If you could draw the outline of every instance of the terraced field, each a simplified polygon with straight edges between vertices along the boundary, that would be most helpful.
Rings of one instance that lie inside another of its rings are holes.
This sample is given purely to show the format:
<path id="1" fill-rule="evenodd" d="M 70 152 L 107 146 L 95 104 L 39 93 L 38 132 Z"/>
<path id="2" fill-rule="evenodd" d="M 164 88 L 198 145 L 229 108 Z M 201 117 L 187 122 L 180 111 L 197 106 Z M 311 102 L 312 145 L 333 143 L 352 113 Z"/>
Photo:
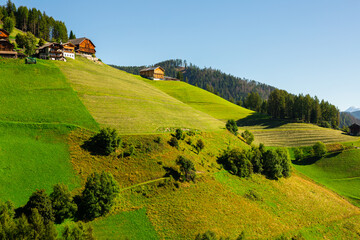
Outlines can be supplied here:
<path id="1" fill-rule="evenodd" d="M 224 128 L 224 124 L 220 121 L 205 113 L 195 109 L 163 92 L 150 84 L 132 75 L 105 65 L 93 63 L 88 60 L 79 57 L 76 61 L 70 60 L 66 63 L 58 62 L 56 63 L 66 76 L 73 87 L 77 91 L 78 95 L 97 122 L 104 126 L 110 126 L 115 128 L 122 134 L 138 134 L 159 133 L 172 131 L 176 128 L 183 128 L 196 129 L 206 131 L 214 131 Z"/>
<path id="2" fill-rule="evenodd" d="M 318 141 L 322 141 L 326 144 L 340 142 L 347 142 L 356 141 L 360 138 L 343 134 L 343 132 L 338 130 L 334 130 L 320 127 L 312 124 L 296 123 L 278 122 L 274 121 L 272 124 L 268 124 L 248 126 L 245 125 L 240 127 L 240 131 L 247 129 L 254 134 L 256 143 L 263 143 L 267 146 L 284 147 L 307 146 L 312 145 Z"/>

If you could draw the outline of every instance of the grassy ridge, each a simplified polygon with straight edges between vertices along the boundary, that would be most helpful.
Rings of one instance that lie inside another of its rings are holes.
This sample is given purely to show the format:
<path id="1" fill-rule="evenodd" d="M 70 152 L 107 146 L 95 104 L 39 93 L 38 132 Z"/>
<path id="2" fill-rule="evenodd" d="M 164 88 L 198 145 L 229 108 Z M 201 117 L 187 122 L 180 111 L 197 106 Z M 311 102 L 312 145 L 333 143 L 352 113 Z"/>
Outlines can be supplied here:
<path id="1" fill-rule="evenodd" d="M 66 76 L 91 114 L 101 125 L 115 127 L 120 133 L 125 134 L 155 133 L 166 132 L 178 127 L 196 129 L 207 131 L 218 130 L 223 127 L 223 123 L 207 114 L 194 109 L 134 76 L 105 65 L 96 64 L 80 57 L 74 61 L 70 61 L 66 63 L 58 62 L 56 63 Z"/>
<path id="2" fill-rule="evenodd" d="M 0 174 L 0 190 L 1 194 L 0 196 L 1 200 L 12 200 L 17 207 L 25 204 L 32 192 L 38 189 L 45 189 L 48 193 L 52 191 L 52 186 L 57 183 L 62 183 L 66 184 L 72 189 L 79 186 L 80 181 L 74 174 L 66 142 L 66 135 L 71 129 L 65 126 L 38 125 L 18 124 L 14 123 L 10 124 L 2 123 L 0 126 Z"/>
<path id="3" fill-rule="evenodd" d="M 53 123 L 72 124 L 91 129 L 98 129 L 97 124 L 81 102 L 77 97 L 76 94 L 66 81 L 65 77 L 52 61 L 38 60 L 38 64 L 34 65 L 26 65 L 23 60 L 3 60 L 0 60 L 0 113 L 0 121 L 28 122 L 29 123 Z"/>
<path id="4" fill-rule="evenodd" d="M 360 150 L 354 149 L 330 155 L 313 163 L 296 163 L 295 168 L 300 172 L 331 189 L 344 196 L 352 202 L 358 206 L 360 206 Z"/>
<path id="5" fill-rule="evenodd" d="M 359 139 L 353 136 L 345 135 L 342 131 L 324 128 L 312 124 L 298 123 L 290 123 L 286 121 L 273 120 L 269 119 L 262 123 L 258 123 L 253 125 L 248 124 L 241 125 L 240 129 L 248 129 L 254 134 L 256 143 L 263 143 L 268 146 L 281 147 L 286 147 L 307 146 L 312 145 L 318 141 L 321 141 L 327 144 L 331 143 L 355 141 Z"/>
<path id="6" fill-rule="evenodd" d="M 217 119 L 225 121 L 229 119 L 233 119 L 238 120 L 249 116 L 254 113 L 253 111 L 243 108 L 224 99 L 216 95 L 202 89 L 193 86 L 184 82 L 176 81 L 159 81 L 143 80 L 155 86 L 166 93 L 198 110 L 199 110 L 212 116 Z"/>

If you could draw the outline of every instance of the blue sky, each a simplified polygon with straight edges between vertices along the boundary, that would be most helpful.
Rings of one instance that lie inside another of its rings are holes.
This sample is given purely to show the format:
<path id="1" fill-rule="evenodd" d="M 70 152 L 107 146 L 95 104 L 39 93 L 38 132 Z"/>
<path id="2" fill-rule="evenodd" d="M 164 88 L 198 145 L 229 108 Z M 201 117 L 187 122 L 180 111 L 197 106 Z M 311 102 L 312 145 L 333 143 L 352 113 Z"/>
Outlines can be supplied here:
<path id="1" fill-rule="evenodd" d="M 21 5 L 38 8 L 54 18 L 65 22 L 69 31 L 73 30 L 77 37 L 86 36 L 94 42 L 97 48 L 97 55 L 106 63 L 120 65 L 147 65 L 169 59 L 181 58 L 201 67 L 212 67 L 234 75 L 266 83 L 295 94 L 306 93 L 329 101 L 343 110 L 353 105 L 360 107 L 360 97 L 359 93 L 360 83 L 360 0 L 304 0 L 300 1 L 290 0 L 245 0 L 239 1 L 185 0 L 181 1 L 159 0 L 155 1 L 135 0 L 89 0 L 83 1 L 13 0 L 17 7 Z M 1 5 L 5 5 L 6 0 L 0 0 Z"/>

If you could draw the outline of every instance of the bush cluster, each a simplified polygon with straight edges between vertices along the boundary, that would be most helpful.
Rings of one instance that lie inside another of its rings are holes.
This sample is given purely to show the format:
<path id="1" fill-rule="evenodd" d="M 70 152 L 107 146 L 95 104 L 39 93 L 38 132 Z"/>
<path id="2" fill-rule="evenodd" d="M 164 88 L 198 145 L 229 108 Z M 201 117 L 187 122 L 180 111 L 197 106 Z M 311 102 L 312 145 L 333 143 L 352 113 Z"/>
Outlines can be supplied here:
<path id="1" fill-rule="evenodd" d="M 251 144 L 254 140 L 254 136 L 250 131 L 246 130 L 241 134 L 241 137 L 243 137 L 248 145 L 252 145 Z"/>
<path id="2" fill-rule="evenodd" d="M 118 135 L 115 129 L 108 128 L 104 128 L 100 130 L 100 132 L 91 137 L 88 141 L 85 142 L 83 146 L 88 150 L 95 154 L 104 155 L 108 155 L 114 152 L 119 147 L 121 142 L 121 138 Z"/>
<path id="3" fill-rule="evenodd" d="M 81 195 L 78 195 L 73 198 L 66 185 L 60 184 L 54 185 L 53 190 L 49 197 L 44 190 L 38 190 L 33 193 L 26 204 L 22 207 L 15 209 L 13 204 L 9 202 L 4 203 L 0 202 L 0 239 L 57 239 L 57 232 L 54 223 L 61 224 L 65 219 L 82 220 L 90 220 L 108 213 L 113 204 L 115 196 L 119 193 L 118 183 L 113 179 L 112 175 L 104 172 L 100 174 L 95 173 L 90 175 L 87 180 L 85 187 Z M 63 239 L 79 239 L 90 240 L 94 239 L 92 235 L 92 228 L 82 222 L 77 222 L 66 226 L 62 235 Z"/>
<path id="4" fill-rule="evenodd" d="M 238 127 L 235 120 L 231 119 L 227 121 L 226 125 L 226 129 L 235 135 L 237 135 Z"/>
<path id="5" fill-rule="evenodd" d="M 307 158 L 320 158 L 324 157 L 327 153 L 328 152 L 326 147 L 324 143 L 319 141 L 320 142 L 316 142 L 310 149 L 306 148 L 304 149 L 299 147 L 294 149 L 294 154 L 295 160 L 300 161 L 301 161 Z M 344 149 L 343 145 L 340 145 L 339 149 L 340 151 L 344 150 Z"/>
<path id="6" fill-rule="evenodd" d="M 289 177 L 291 173 L 291 164 L 289 155 L 287 150 L 283 148 L 279 148 L 275 150 L 271 149 L 265 151 L 265 147 L 261 143 L 259 147 L 253 147 L 249 150 L 237 149 L 228 149 L 223 152 L 218 159 L 218 162 L 223 165 L 223 167 L 231 173 L 240 177 L 249 177 L 253 173 L 258 173 L 266 175 L 269 179 L 278 179 L 282 177 Z"/>
<path id="7" fill-rule="evenodd" d="M 176 161 L 176 163 L 180 168 L 180 180 L 183 181 L 195 181 L 196 174 L 196 170 L 192 161 L 183 156 L 179 156 Z"/>

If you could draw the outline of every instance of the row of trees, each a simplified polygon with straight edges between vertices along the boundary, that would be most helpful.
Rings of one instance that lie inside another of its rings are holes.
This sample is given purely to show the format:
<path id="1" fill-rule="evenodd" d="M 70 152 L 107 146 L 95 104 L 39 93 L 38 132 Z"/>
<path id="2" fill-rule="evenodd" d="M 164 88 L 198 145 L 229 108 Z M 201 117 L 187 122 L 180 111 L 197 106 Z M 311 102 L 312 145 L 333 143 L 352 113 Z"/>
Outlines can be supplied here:
<path id="1" fill-rule="evenodd" d="M 244 106 L 252 110 L 268 114 L 275 118 L 299 120 L 304 122 L 318 124 L 324 127 L 329 127 L 338 128 L 340 119 L 340 115 L 339 110 L 333 105 L 328 102 L 323 100 L 320 102 L 316 96 L 312 97 L 308 94 L 304 96 L 303 94 L 295 95 L 289 93 L 284 90 L 275 89 L 271 92 L 267 101 L 261 99 L 260 95 L 256 92 L 249 93 L 244 102 Z"/>
<path id="2" fill-rule="evenodd" d="M 176 59 L 155 63 L 153 66 L 160 66 L 164 68 L 167 76 L 178 78 L 191 84 L 216 94 L 234 103 L 242 100 L 246 97 L 248 93 L 254 92 L 258 92 L 262 99 L 267 99 L 271 93 L 275 88 L 271 86 L 243 78 L 236 77 L 232 75 L 223 73 L 219 70 L 208 68 L 201 68 L 191 63 L 189 65 L 186 60 Z M 139 74 L 140 70 L 147 66 L 112 66 L 114 67 L 128 72 L 134 74 Z"/>
<path id="3" fill-rule="evenodd" d="M 29 9 L 25 6 L 16 7 L 15 4 L 9 0 L 5 6 L 0 6 L 0 18 L 4 23 L 4 28 L 6 28 L 8 22 L 12 21 L 14 26 L 21 30 L 25 32 L 30 32 L 37 37 L 49 41 L 68 42 L 67 28 L 64 22 L 56 20 L 52 17 L 48 16 L 44 11 L 43 13 L 39 10 L 35 8 Z M 75 38 L 74 33 L 71 37 Z M 12 31 L 12 29 L 5 29 L 8 30 Z"/>
<path id="4" fill-rule="evenodd" d="M 291 163 L 288 151 L 284 148 L 273 149 L 265 150 L 265 146 L 261 143 L 258 147 L 252 146 L 252 148 L 248 150 L 235 148 L 236 149 L 228 149 L 223 152 L 218 159 L 218 162 L 223 165 L 223 167 L 231 173 L 240 177 L 249 177 L 252 173 L 256 173 L 263 174 L 271 179 L 278 179 L 282 177 L 289 177 L 291 173 Z"/>
<path id="5" fill-rule="evenodd" d="M 82 220 L 88 221 L 105 214 L 109 212 L 119 191 L 119 188 L 117 183 L 110 174 L 102 172 L 101 174 L 95 173 L 91 174 L 88 178 L 84 189 L 81 194 L 74 197 L 65 185 L 59 183 L 53 187 L 53 192 L 48 196 L 44 190 L 38 190 L 31 195 L 27 203 L 22 207 L 15 209 L 11 202 L 3 203 L 0 204 L 0 239 L 57 239 L 57 232 L 53 223 L 61 224 L 65 219 Z M 80 221 L 79 222 L 66 226 L 62 235 L 64 239 L 93 239 L 92 234 L 92 229 Z"/>

